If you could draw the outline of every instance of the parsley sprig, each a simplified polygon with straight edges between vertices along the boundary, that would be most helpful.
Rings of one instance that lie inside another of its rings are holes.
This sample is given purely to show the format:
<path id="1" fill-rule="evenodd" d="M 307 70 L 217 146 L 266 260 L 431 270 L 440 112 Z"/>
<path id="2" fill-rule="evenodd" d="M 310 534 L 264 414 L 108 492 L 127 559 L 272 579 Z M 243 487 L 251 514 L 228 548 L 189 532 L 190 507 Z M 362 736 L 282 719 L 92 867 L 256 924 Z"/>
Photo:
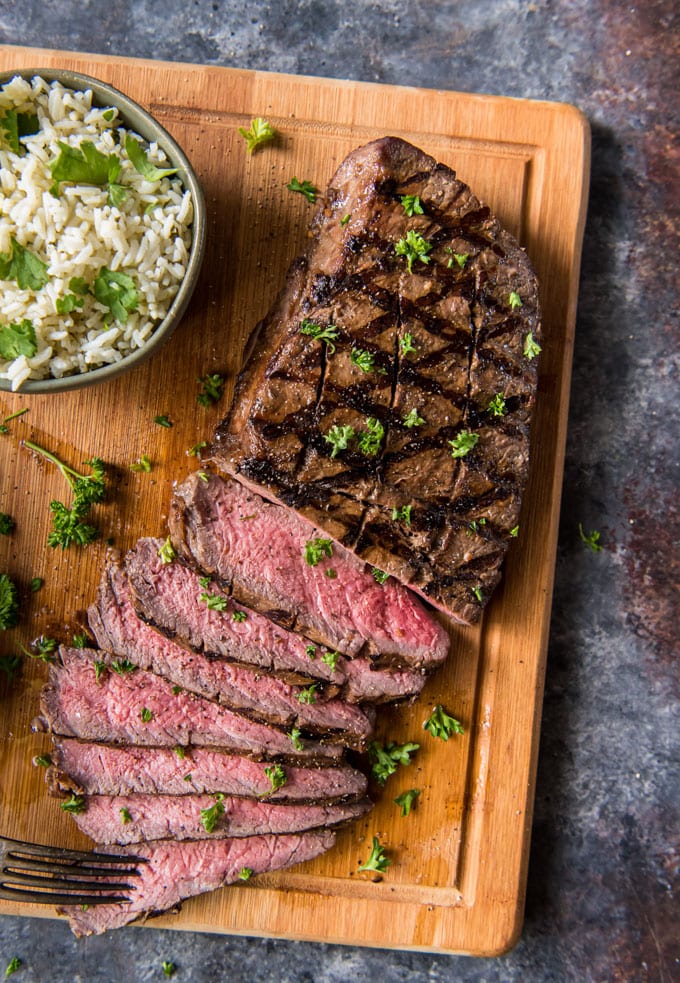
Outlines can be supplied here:
<path id="1" fill-rule="evenodd" d="M 31 441 L 23 441 L 25 446 L 57 466 L 73 491 L 72 505 L 70 509 L 60 502 L 55 500 L 50 503 L 53 527 L 48 537 L 48 544 L 54 548 L 58 546 L 65 550 L 73 543 L 83 546 L 93 542 L 99 535 L 98 528 L 84 521 L 88 516 L 92 505 L 102 501 L 106 493 L 106 478 L 104 462 L 96 456 L 84 462 L 91 470 L 91 475 L 84 475 L 72 468 L 51 452 Z"/>
<path id="2" fill-rule="evenodd" d="M 389 777 L 396 772 L 398 765 L 406 766 L 411 763 L 411 757 L 420 747 L 418 743 L 408 742 L 400 746 L 394 742 L 389 742 L 383 746 L 374 740 L 369 746 L 369 761 L 371 765 L 371 774 L 376 781 L 384 785 Z"/>
<path id="3" fill-rule="evenodd" d="M 309 203 L 315 203 L 317 197 L 319 193 L 319 189 L 314 186 L 309 180 L 304 180 L 301 182 L 294 176 L 291 181 L 286 186 L 287 190 L 303 194 Z"/>
<path id="4" fill-rule="evenodd" d="M 334 341 L 338 339 L 338 329 L 334 324 L 330 324 L 323 326 L 309 319 L 305 318 L 301 321 L 300 332 L 313 338 L 313 339 L 325 342 L 329 354 L 333 354 L 336 350 Z"/>
<path id="5" fill-rule="evenodd" d="M 406 236 L 399 239 L 395 246 L 396 255 L 405 256 L 407 260 L 408 272 L 413 273 L 413 264 L 416 259 L 425 264 L 430 263 L 430 256 L 428 255 L 432 249 L 432 245 L 425 240 L 423 236 L 414 229 L 409 229 Z"/>
<path id="6" fill-rule="evenodd" d="M 479 434 L 466 430 L 461 430 L 454 439 L 447 441 L 452 448 L 451 455 L 454 458 L 460 458 L 464 457 L 477 445 L 479 438 Z"/>
<path id="7" fill-rule="evenodd" d="M 380 844 L 377 836 L 372 837 L 372 848 L 367 861 L 358 867 L 358 871 L 374 871 L 382 873 L 386 871 L 391 862 L 390 858 L 386 856 L 384 849 Z"/>
<path id="8" fill-rule="evenodd" d="M 276 135 L 276 131 L 268 121 L 260 117 L 256 117 L 251 121 L 250 128 L 246 130 L 244 127 L 239 127 L 238 132 L 246 141 L 246 145 L 247 153 L 252 154 L 257 147 L 273 140 Z"/>
<path id="9" fill-rule="evenodd" d="M 447 741 L 452 734 L 460 735 L 464 733 L 464 729 L 458 720 L 452 717 L 446 712 L 440 703 L 434 707 L 431 715 L 423 724 L 423 728 L 433 736 L 441 739 Z"/>
<path id="10" fill-rule="evenodd" d="M 324 557 L 331 558 L 333 554 L 333 549 L 332 540 L 323 538 L 317 537 L 305 543 L 305 560 L 308 566 L 316 566 Z"/>
<path id="11" fill-rule="evenodd" d="M 225 807 L 223 803 L 224 797 L 223 793 L 218 793 L 215 799 L 215 803 L 210 807 L 200 810 L 201 822 L 206 832 L 210 834 L 214 831 L 218 821 L 225 811 Z"/>
<path id="12" fill-rule="evenodd" d="M 217 373 L 206 375 L 197 379 L 198 382 L 201 386 L 197 399 L 198 404 L 206 408 L 219 401 L 222 396 L 225 383 L 224 377 Z"/>
<path id="13" fill-rule="evenodd" d="M 585 533 L 582 523 L 579 522 L 578 526 L 580 539 L 587 548 L 594 552 L 600 552 L 603 546 L 599 543 L 601 534 L 596 529 L 589 533 Z"/>
<path id="14" fill-rule="evenodd" d="M 401 808 L 401 816 L 405 817 L 409 815 L 414 804 L 417 798 L 421 793 L 421 789 L 412 788 L 399 795 L 393 801 Z"/>

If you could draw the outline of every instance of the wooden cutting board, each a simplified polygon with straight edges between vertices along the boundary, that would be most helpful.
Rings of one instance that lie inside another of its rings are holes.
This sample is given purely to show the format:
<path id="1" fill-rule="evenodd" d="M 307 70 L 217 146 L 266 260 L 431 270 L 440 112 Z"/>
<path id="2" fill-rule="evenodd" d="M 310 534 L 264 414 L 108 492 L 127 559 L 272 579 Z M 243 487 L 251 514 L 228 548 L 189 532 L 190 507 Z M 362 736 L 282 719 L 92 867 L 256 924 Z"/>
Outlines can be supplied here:
<path id="1" fill-rule="evenodd" d="M 109 81 L 149 108 L 184 147 L 203 185 L 209 210 L 207 255 L 201 279 L 184 321 L 163 351 L 131 374 L 105 385 L 55 397 L 0 395 L 0 417 L 28 407 L 0 439 L 0 510 L 14 516 L 18 526 L 11 538 L 0 537 L 0 567 L 22 587 L 22 622 L 0 640 L 5 655 L 44 632 L 67 641 L 77 629 L 79 612 L 93 600 L 105 557 L 105 543 L 63 553 L 47 547 L 50 500 L 68 497 L 63 478 L 20 445 L 29 437 L 76 465 L 96 453 L 114 468 L 115 492 L 97 513 L 106 536 L 125 550 L 141 535 L 163 535 L 172 483 L 200 465 L 186 451 L 210 433 L 228 406 L 245 339 L 281 287 L 288 264 L 304 243 L 312 205 L 284 188 L 294 175 L 323 188 L 346 153 L 366 141 L 388 134 L 404 137 L 455 169 L 525 245 L 541 279 L 545 325 L 531 471 L 518 540 L 510 550 L 502 583 L 478 628 L 451 627 L 453 654 L 413 707 L 381 710 L 378 734 L 385 740 L 420 742 L 415 761 L 374 791 L 378 805 L 366 819 L 340 832 L 335 849 L 315 862 L 187 902 L 179 915 L 162 917 L 151 924 L 188 929 L 482 955 L 497 954 L 516 942 L 522 921 L 542 692 L 556 545 L 579 266 L 589 164 L 589 130 L 583 115 L 568 105 L 246 71 L 0 46 L 0 68 L 66 67 Z M 45 791 L 42 769 L 31 766 L 32 756 L 49 749 L 49 739 L 30 730 L 47 667 L 26 659 L 22 676 L 11 686 L 0 679 L 0 834 L 85 848 L 89 844 Z M 465 735 L 442 743 L 421 729 L 434 703 L 441 703 L 465 724 Z M 237 129 L 255 116 L 266 116 L 280 133 L 276 143 L 249 157 Z M 221 371 L 229 382 L 222 404 L 208 411 L 197 404 L 197 376 Z M 356 870 L 368 855 L 373 834 L 379 836 L 393 862 L 380 881 Z M 392 799 L 412 786 L 423 790 L 415 809 L 404 819 Z M 146 452 L 154 464 L 151 474 L 130 472 L 129 466 Z M 18 907 L 2 902 L 0 912 L 52 915 L 51 909 Z M 37 575 L 45 580 L 41 591 L 31 595 L 28 584 Z M 157 414 L 169 415 L 171 430 L 153 424 Z"/>

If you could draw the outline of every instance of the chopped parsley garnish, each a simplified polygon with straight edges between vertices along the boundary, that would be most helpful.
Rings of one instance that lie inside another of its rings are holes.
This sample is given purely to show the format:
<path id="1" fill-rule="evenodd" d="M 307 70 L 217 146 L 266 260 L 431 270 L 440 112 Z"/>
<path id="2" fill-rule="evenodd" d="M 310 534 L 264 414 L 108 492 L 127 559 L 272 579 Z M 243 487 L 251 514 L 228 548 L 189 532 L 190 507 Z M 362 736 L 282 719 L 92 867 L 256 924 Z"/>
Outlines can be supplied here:
<path id="1" fill-rule="evenodd" d="M 463 430 L 453 440 L 447 441 L 452 448 L 451 455 L 454 458 L 461 458 L 466 456 L 477 444 L 479 440 L 479 435 L 470 431 Z"/>
<path id="2" fill-rule="evenodd" d="M 470 254 L 469 253 L 461 254 L 455 253 L 450 247 L 446 250 L 451 253 L 451 257 L 449 259 L 447 264 L 448 268 L 452 268 L 455 261 L 461 269 L 464 269 Z"/>
<path id="3" fill-rule="evenodd" d="M 225 611 L 228 605 L 228 599 L 225 595 L 219 594 L 211 594 L 207 592 L 202 592 L 199 596 L 199 600 L 206 604 L 208 609 L 223 612 Z"/>
<path id="4" fill-rule="evenodd" d="M 394 507 L 392 510 L 392 519 L 395 521 L 403 521 L 407 526 L 411 526 L 411 521 L 412 505 L 405 505 L 400 508 Z"/>
<path id="5" fill-rule="evenodd" d="M 135 672 L 138 667 L 133 663 L 127 659 L 121 659 L 117 660 L 110 660 L 109 667 L 112 671 L 121 676 Z"/>
<path id="6" fill-rule="evenodd" d="M 327 568 L 325 571 L 325 576 L 329 579 L 336 579 L 337 577 L 337 572 L 335 569 L 331 568 Z"/>
<path id="7" fill-rule="evenodd" d="M 73 792 L 69 799 L 61 802 L 60 807 L 63 811 L 72 814 L 78 814 L 83 812 L 86 807 L 86 801 L 84 796 L 74 794 Z"/>
<path id="8" fill-rule="evenodd" d="M 172 694 L 176 696 L 183 692 L 183 688 L 175 683 L 172 688 Z"/>
<path id="9" fill-rule="evenodd" d="M 303 194 L 309 203 L 314 203 L 320 190 L 314 186 L 309 180 L 304 180 L 301 182 L 294 176 L 291 181 L 285 186 L 289 191 Z"/>
<path id="10" fill-rule="evenodd" d="M 346 226 L 349 223 L 351 216 L 349 213 L 344 215 L 342 219 L 340 221 L 340 226 L 342 227 Z"/>
<path id="11" fill-rule="evenodd" d="M 403 420 L 405 426 L 410 429 L 414 427 L 423 425 L 426 421 L 419 415 L 417 410 L 414 407 Z"/>
<path id="12" fill-rule="evenodd" d="M 168 960 L 164 960 L 161 967 L 163 972 L 166 977 L 172 977 L 176 971 L 176 967 L 174 963 Z"/>
<path id="13" fill-rule="evenodd" d="M 579 523 L 578 526 L 580 539 L 592 552 L 599 552 L 603 549 L 599 542 L 601 533 L 596 530 L 586 534 L 581 523 Z"/>
<path id="14" fill-rule="evenodd" d="M 20 969 L 23 964 L 21 959 L 15 956 L 10 961 L 6 968 L 5 973 L 6 978 L 12 975 Z"/>
<path id="15" fill-rule="evenodd" d="M 488 412 L 495 417 L 503 417 L 507 412 L 505 400 L 501 393 L 497 393 L 490 401 L 487 408 Z"/>
<path id="16" fill-rule="evenodd" d="M 199 585 L 205 589 L 207 589 L 212 579 L 208 576 L 198 576 L 198 581 Z"/>
<path id="17" fill-rule="evenodd" d="M 350 362 L 360 368 L 365 373 L 367 373 L 375 370 L 375 355 L 369 351 L 356 348 L 352 348 L 350 356 Z"/>
<path id="18" fill-rule="evenodd" d="M 314 683 L 308 687 L 301 690 L 298 695 L 298 701 L 302 704 L 312 704 L 316 703 L 316 691 L 318 687 L 318 683 Z"/>
<path id="19" fill-rule="evenodd" d="M 121 807 L 119 811 L 120 811 L 121 820 L 121 824 L 125 825 L 131 823 L 132 819 L 131 815 L 127 807 Z"/>
<path id="20" fill-rule="evenodd" d="M 321 661 L 329 667 L 333 671 L 335 670 L 339 654 L 337 651 L 329 652 L 331 651 L 325 651 L 321 657 Z"/>
<path id="21" fill-rule="evenodd" d="M 286 772 L 280 763 L 264 768 L 265 774 L 269 781 L 271 786 L 270 793 L 286 785 L 287 779 Z"/>
<path id="22" fill-rule="evenodd" d="M 205 483 L 208 483 L 209 479 L 208 475 L 206 472 L 202 471 L 197 471 L 196 473 L 199 479 Z"/>
<path id="23" fill-rule="evenodd" d="M 276 135 L 276 131 L 268 121 L 259 117 L 255 117 L 251 122 L 250 126 L 247 130 L 243 127 L 238 127 L 238 132 L 246 141 L 246 145 L 247 153 L 252 154 L 257 147 L 273 140 Z"/>
<path id="24" fill-rule="evenodd" d="M 238 874 L 238 878 L 243 881 L 248 881 L 252 877 L 254 873 L 253 869 L 248 867 L 244 866 Z"/>
<path id="25" fill-rule="evenodd" d="M 210 807 L 200 810 L 201 822 L 206 832 L 210 834 L 214 831 L 219 819 L 225 812 L 225 808 L 223 803 L 224 795 L 219 792 L 216 796 L 214 805 Z"/>
<path id="26" fill-rule="evenodd" d="M 37 593 L 44 585 L 44 579 L 40 577 L 34 577 L 31 581 L 29 586 L 32 593 Z"/>
<path id="27" fill-rule="evenodd" d="M 404 817 L 408 816 L 417 798 L 421 794 L 421 790 L 414 788 L 404 792 L 393 800 L 401 809 L 401 816 Z"/>
<path id="28" fill-rule="evenodd" d="M 336 424 L 331 427 L 327 434 L 324 435 L 324 440 L 332 445 L 331 458 L 335 458 L 339 452 L 348 448 L 349 442 L 355 437 L 355 432 L 352 426 L 348 425 L 341 426 Z"/>
<path id="29" fill-rule="evenodd" d="M 420 744 L 409 742 L 403 745 L 398 745 L 394 742 L 389 742 L 384 747 L 374 740 L 369 746 L 369 761 L 371 765 L 371 773 L 374 779 L 381 784 L 385 783 L 390 776 L 396 772 L 398 765 L 406 766 L 411 763 L 411 756 L 419 749 Z"/>
<path id="30" fill-rule="evenodd" d="M 224 377 L 219 374 L 215 373 L 206 375 L 197 379 L 202 388 L 197 397 L 197 402 L 204 407 L 208 407 L 218 401 L 222 396 L 225 383 Z"/>
<path id="31" fill-rule="evenodd" d="M 91 506 L 102 501 L 106 492 L 105 463 L 97 456 L 83 462 L 91 469 L 91 475 L 83 475 L 67 465 L 55 455 L 31 441 L 24 441 L 24 445 L 56 465 L 72 489 L 73 495 L 72 508 L 68 509 L 64 504 L 58 501 L 51 501 L 50 506 L 53 527 L 48 537 L 48 544 L 53 548 L 60 547 L 65 550 L 73 543 L 82 547 L 92 542 L 100 535 L 98 528 L 83 521 L 88 517 Z"/>
<path id="32" fill-rule="evenodd" d="M 406 237 L 401 238 L 395 245 L 395 251 L 397 255 L 405 256 L 407 260 L 408 272 L 412 273 L 413 262 L 417 259 L 424 264 L 428 264 L 430 260 L 429 254 L 432 249 L 432 245 L 425 240 L 422 235 L 413 229 L 410 229 L 407 233 Z"/>
<path id="33" fill-rule="evenodd" d="M 125 150 L 135 169 L 148 182 L 155 182 L 172 175 L 178 173 L 178 168 L 160 168 L 150 161 L 147 154 L 141 144 L 128 133 L 125 137 Z"/>
<path id="34" fill-rule="evenodd" d="M 192 446 L 187 452 L 189 456 L 199 457 L 202 450 L 207 447 L 207 441 L 203 440 Z"/>
<path id="35" fill-rule="evenodd" d="M 481 586 L 477 585 L 471 590 L 478 603 L 483 604 L 483 595 L 482 591 Z"/>
<path id="36" fill-rule="evenodd" d="M 39 131 L 39 120 L 36 114 L 21 113 L 14 109 L 7 109 L 0 119 L 0 130 L 4 132 L 6 141 L 12 151 L 19 156 L 25 150 L 20 143 L 20 137 L 33 135 Z"/>
<path id="37" fill-rule="evenodd" d="M 150 473 L 152 470 L 152 463 L 147 454 L 142 454 L 138 459 L 138 460 L 129 466 L 131 471 L 136 472 L 143 472 Z"/>
<path id="38" fill-rule="evenodd" d="M 80 633 L 73 636 L 71 644 L 75 648 L 84 648 L 88 647 L 89 643 L 89 638 L 87 633 Z"/>
<path id="39" fill-rule="evenodd" d="M 304 749 L 304 745 L 301 739 L 301 730 L 295 726 L 288 734 L 294 748 L 299 751 Z"/>
<path id="40" fill-rule="evenodd" d="M 406 332 L 400 340 L 400 348 L 402 355 L 405 355 L 416 351 L 416 347 L 413 342 L 413 334 Z"/>
<path id="41" fill-rule="evenodd" d="M 101 660 L 94 660 L 95 678 L 95 682 L 98 684 L 102 675 L 107 669 L 107 665 L 105 661 Z"/>
<path id="42" fill-rule="evenodd" d="M 0 534 L 8 536 L 14 531 L 16 524 L 13 518 L 8 513 L 0 512 Z"/>
<path id="43" fill-rule="evenodd" d="M 371 572 L 373 577 L 378 584 L 384 584 L 388 578 L 389 574 L 383 571 L 378 568 L 374 567 Z"/>
<path id="44" fill-rule="evenodd" d="M 237 622 L 243 622 L 247 620 L 247 615 L 245 611 L 241 610 L 235 610 L 232 614 L 232 621 Z"/>
<path id="45" fill-rule="evenodd" d="M 19 616 L 19 603 L 18 592 L 15 584 L 5 573 L 0 573 L 0 629 L 5 630 L 16 626 Z"/>
<path id="46" fill-rule="evenodd" d="M 316 646 L 310 644 L 307 645 L 305 650 L 306 654 L 310 659 L 314 660 L 316 657 Z"/>
<path id="47" fill-rule="evenodd" d="M 33 357 L 37 351 L 37 342 L 35 329 L 31 321 L 24 318 L 21 322 L 11 323 L 0 326 L 0 357 L 7 360 L 12 360 L 22 355 L 28 358 Z"/>
<path id="48" fill-rule="evenodd" d="M 164 414 L 165 415 L 158 415 L 153 418 L 153 422 L 162 427 L 168 429 L 172 427 L 172 424 L 168 416 Z"/>
<path id="49" fill-rule="evenodd" d="M 337 326 L 330 324 L 323 326 L 309 319 L 305 318 L 301 321 L 300 330 L 301 333 L 309 336 L 316 340 L 323 341 L 326 343 L 328 353 L 332 354 L 336 351 L 334 341 L 338 339 L 338 330 Z"/>
<path id="50" fill-rule="evenodd" d="M 522 301 L 519 294 L 515 291 L 511 291 L 509 295 L 508 302 L 511 309 L 514 310 L 523 306 Z"/>
<path id="51" fill-rule="evenodd" d="M 52 760 L 50 754 L 44 755 L 37 755 L 33 760 L 36 766 L 44 767 L 48 767 L 52 765 Z"/>
<path id="52" fill-rule="evenodd" d="M 400 200 L 403 208 L 407 216 L 411 217 L 415 214 L 423 215 L 424 211 L 419 196 L 405 195 L 400 197 Z"/>
<path id="53" fill-rule="evenodd" d="M 122 325 L 126 324 L 130 313 L 138 309 L 139 295 L 133 280 L 129 275 L 122 272 L 112 271 L 106 267 L 102 267 L 93 282 L 93 292 L 97 301 L 108 309 L 114 318 Z"/>
<path id="54" fill-rule="evenodd" d="M 308 566 L 316 566 L 324 557 L 331 558 L 333 554 L 333 546 L 331 540 L 318 537 L 305 543 L 305 559 Z"/>
<path id="55" fill-rule="evenodd" d="M 452 734 L 463 735 L 464 729 L 458 720 L 448 715 L 440 703 L 434 707 L 431 716 L 423 723 L 423 727 L 434 737 L 447 741 Z"/>
<path id="56" fill-rule="evenodd" d="M 378 837 L 374 836 L 372 839 L 372 848 L 367 861 L 358 867 L 358 871 L 374 871 L 384 873 L 392 861 L 385 855 L 384 848 L 380 845 Z"/>
<path id="57" fill-rule="evenodd" d="M 153 713 L 148 707 L 143 707 L 140 713 L 140 718 L 144 723 L 150 722 L 153 718 Z"/>
<path id="58" fill-rule="evenodd" d="M 158 555 L 163 565 L 171 564 L 176 559 L 177 554 L 172 544 L 169 535 L 158 550 Z"/>
<path id="59" fill-rule="evenodd" d="M 178 758 L 178 759 L 183 760 L 186 758 L 186 752 L 184 746 L 178 745 L 173 748 L 174 752 Z"/>
<path id="60" fill-rule="evenodd" d="M 377 419 L 369 416 L 366 421 L 366 430 L 361 432 L 357 436 L 357 444 L 360 451 L 366 456 L 376 456 L 380 448 L 385 432 L 382 423 Z"/>
<path id="61" fill-rule="evenodd" d="M 509 535 L 514 538 L 517 538 L 519 534 L 519 525 L 515 525 L 510 531 Z"/>
<path id="62" fill-rule="evenodd" d="M 523 352 L 524 356 L 529 360 L 533 360 L 542 350 L 540 345 L 534 340 L 532 332 L 529 332 L 526 336 L 524 341 Z"/>
<path id="63" fill-rule="evenodd" d="M 48 281 L 47 269 L 48 265 L 41 260 L 32 252 L 20 244 L 12 235 L 10 241 L 11 246 L 9 254 L 0 253 L 0 280 L 15 280 L 20 290 L 40 290 Z"/>

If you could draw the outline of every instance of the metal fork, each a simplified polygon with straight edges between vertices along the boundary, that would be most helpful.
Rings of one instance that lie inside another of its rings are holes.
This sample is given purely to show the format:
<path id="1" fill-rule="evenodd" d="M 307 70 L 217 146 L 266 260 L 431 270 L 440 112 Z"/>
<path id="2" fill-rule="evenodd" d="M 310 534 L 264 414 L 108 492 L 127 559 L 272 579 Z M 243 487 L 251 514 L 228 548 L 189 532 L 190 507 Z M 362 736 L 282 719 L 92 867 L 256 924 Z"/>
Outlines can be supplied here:
<path id="1" fill-rule="evenodd" d="M 31 844 L 0 836 L 0 899 L 22 902 L 63 905 L 91 905 L 129 902 L 128 892 L 134 890 L 135 885 L 121 881 L 140 876 L 138 865 L 147 862 L 145 858 L 133 856 L 122 856 L 76 851 L 43 845 Z"/>

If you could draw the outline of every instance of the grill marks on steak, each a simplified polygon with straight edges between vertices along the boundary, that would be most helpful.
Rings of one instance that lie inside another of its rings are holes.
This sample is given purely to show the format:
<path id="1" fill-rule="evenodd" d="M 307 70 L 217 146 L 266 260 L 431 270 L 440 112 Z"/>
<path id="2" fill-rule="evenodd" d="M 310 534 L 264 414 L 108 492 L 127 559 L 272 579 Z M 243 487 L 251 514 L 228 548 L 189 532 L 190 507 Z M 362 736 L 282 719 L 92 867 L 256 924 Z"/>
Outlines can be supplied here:
<path id="1" fill-rule="evenodd" d="M 232 837 L 249 837 L 260 834 L 286 834 L 324 827 L 337 826 L 364 815 L 372 806 L 368 799 L 347 804 L 289 805 L 232 797 L 217 798 L 209 795 L 169 796 L 155 795 L 103 796 L 86 796 L 84 810 L 74 815 L 75 821 L 81 831 L 99 844 L 128 844 L 167 839 L 186 840 Z M 205 813 L 215 815 L 214 825 L 206 827 Z"/>
<path id="2" fill-rule="evenodd" d="M 205 482 L 193 474 L 173 490 L 169 522 L 174 549 L 214 579 L 231 585 L 232 596 L 311 638 L 352 658 L 366 650 L 377 664 L 388 663 L 395 669 L 434 669 L 447 655 L 449 644 L 447 633 L 411 592 L 390 578 L 381 586 L 364 563 L 339 544 L 334 544 L 332 557 L 324 557 L 315 567 L 306 564 L 305 544 L 324 535 L 308 521 L 290 510 L 266 501 L 237 482 L 210 474 Z"/>
<path id="3" fill-rule="evenodd" d="M 172 749 L 128 746 L 120 747 L 65 738 L 55 740 L 51 757 L 53 764 L 47 770 L 47 782 L 54 794 L 72 793 L 109 796 L 150 795 L 178 796 L 216 794 L 259 798 L 265 796 L 268 802 L 313 803 L 335 803 L 355 800 L 365 795 L 368 780 L 363 773 L 345 763 L 323 763 L 325 767 L 303 767 L 286 764 L 286 783 L 275 790 L 266 772 L 267 763 L 217 750 L 198 747 Z"/>
<path id="4" fill-rule="evenodd" d="M 217 430 L 213 460 L 221 468 L 291 506 L 370 563 L 393 574 L 463 622 L 476 621 L 481 609 L 476 593 L 485 601 L 493 588 L 518 515 L 527 472 L 529 425 L 536 389 L 536 363 L 522 354 L 528 332 L 541 339 L 537 280 L 524 251 L 452 171 L 400 139 L 386 138 L 352 152 L 339 168 L 312 223 L 313 245 L 294 263 L 286 285 L 270 314 L 255 330 L 230 415 Z M 364 455 L 356 438 L 334 456 L 326 436 L 334 425 L 352 427 L 356 435 L 366 431 L 368 417 L 380 421 L 385 433 L 377 455 Z M 415 258 L 411 273 L 394 246 L 411 231 L 431 245 L 426 264 Z M 301 332 L 302 319 L 337 329 L 334 348 Z M 464 430 L 478 435 L 477 445 L 464 457 L 452 458 L 450 442 Z M 408 217 L 401 203 L 402 195 L 418 195 L 425 213 Z M 505 399 L 506 415 L 494 416 L 488 405 L 498 393 Z M 374 368 L 363 372 L 352 351 L 368 352 Z M 410 521 L 394 521 L 392 512 L 411 506 Z M 424 422 L 410 428 L 405 421 L 414 410 Z"/>
<path id="5" fill-rule="evenodd" d="M 254 718 L 290 729 L 296 726 L 315 733 L 326 734 L 351 746 L 360 747 L 372 733 L 373 715 L 339 700 L 314 697 L 319 701 L 309 704 L 302 702 L 303 688 L 291 686 L 279 679 L 187 650 L 141 621 L 133 609 L 128 583 L 122 569 L 111 563 L 105 571 L 99 590 L 98 602 L 88 613 L 90 626 L 101 648 L 125 657 L 138 667 L 153 672 L 194 693 L 222 704 Z M 142 540 L 128 558 L 128 567 L 147 574 L 146 585 L 151 598 L 165 595 L 167 608 L 179 609 L 182 603 L 175 573 L 180 573 L 182 579 L 195 576 L 177 564 L 163 565 L 158 557 L 159 540 Z M 196 594 L 189 591 L 188 601 L 199 617 L 218 615 L 196 601 Z M 237 624 L 222 616 L 228 626 L 248 629 L 255 618 Z"/>
<path id="6" fill-rule="evenodd" d="M 96 679 L 95 664 L 102 653 L 85 649 L 74 649 L 61 647 L 60 661 L 50 666 L 49 683 L 42 689 L 41 711 L 52 732 L 58 735 L 115 744 L 130 744 L 153 747 L 191 746 L 218 747 L 257 757 L 308 760 L 319 758 L 340 758 L 342 747 L 308 739 L 299 750 L 286 733 L 233 712 L 217 704 L 174 687 L 158 676 L 140 669 L 122 676 L 113 671 L 105 671 Z"/>
<path id="7" fill-rule="evenodd" d="M 136 881 L 137 886 L 128 904 L 92 905 L 88 908 L 70 906 L 61 910 L 68 918 L 72 931 L 79 937 L 102 933 L 109 929 L 122 926 L 150 913 L 170 910 L 186 898 L 239 882 L 239 875 L 246 868 L 256 874 L 277 870 L 312 859 L 331 848 L 335 840 L 334 832 L 325 830 L 286 835 L 261 835 L 244 838 L 223 838 L 211 840 L 161 841 L 124 847 L 103 848 L 103 852 L 125 853 L 144 858 L 147 862 L 139 865 L 140 876 Z"/>

